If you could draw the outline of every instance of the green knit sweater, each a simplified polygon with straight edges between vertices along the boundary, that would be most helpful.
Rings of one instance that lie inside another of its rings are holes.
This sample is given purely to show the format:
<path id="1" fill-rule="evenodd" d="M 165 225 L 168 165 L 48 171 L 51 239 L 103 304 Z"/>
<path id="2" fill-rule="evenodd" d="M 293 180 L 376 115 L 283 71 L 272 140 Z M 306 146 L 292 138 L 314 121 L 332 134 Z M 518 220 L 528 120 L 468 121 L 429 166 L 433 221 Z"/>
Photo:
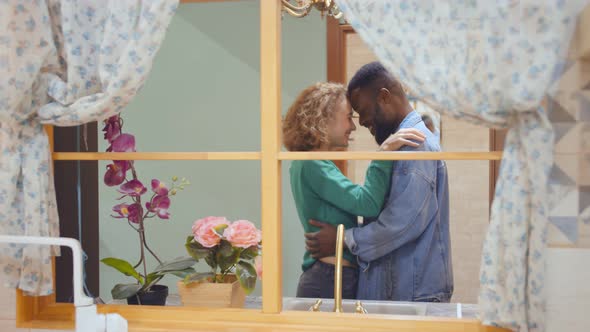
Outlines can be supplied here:
<path id="1" fill-rule="evenodd" d="M 357 216 L 370 217 L 377 217 L 384 204 L 386 195 L 389 190 L 392 165 L 392 161 L 373 161 L 368 168 L 364 185 L 356 185 L 344 176 L 334 163 L 328 160 L 297 160 L 292 162 L 290 169 L 290 179 L 292 192 L 299 218 L 305 232 L 315 232 L 319 228 L 309 225 L 309 218 L 334 225 L 343 224 L 348 229 L 357 225 Z M 304 271 L 310 267 L 315 261 L 306 250 L 302 266 Z M 356 258 L 346 249 L 343 257 L 351 262 L 356 263 Z"/>

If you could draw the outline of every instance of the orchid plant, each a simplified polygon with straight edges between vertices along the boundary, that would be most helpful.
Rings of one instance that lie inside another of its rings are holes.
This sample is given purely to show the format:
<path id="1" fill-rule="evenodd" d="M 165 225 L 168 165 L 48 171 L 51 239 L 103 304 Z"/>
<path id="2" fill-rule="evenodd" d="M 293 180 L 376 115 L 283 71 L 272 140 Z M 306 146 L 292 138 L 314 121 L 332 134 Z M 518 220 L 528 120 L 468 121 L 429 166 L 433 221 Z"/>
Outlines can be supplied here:
<path id="1" fill-rule="evenodd" d="M 262 277 L 261 250 L 261 233 L 252 222 L 245 220 L 239 220 L 231 222 L 224 217 L 211 217 L 196 220 L 192 227 L 192 234 L 187 237 L 185 245 L 188 253 L 197 261 L 203 259 L 211 268 L 211 272 L 193 273 L 184 277 L 185 285 L 194 282 L 206 282 L 221 283 L 228 282 L 228 275 L 235 275 L 240 284 L 247 294 L 251 293 L 255 287 L 257 279 Z"/>
<path id="2" fill-rule="evenodd" d="M 192 258 L 178 258 L 170 262 L 163 262 L 148 245 L 145 232 L 145 220 L 156 217 L 165 220 L 170 218 L 169 210 L 171 202 L 170 197 L 176 195 L 178 191 L 183 189 L 189 182 L 183 178 L 179 181 L 177 177 L 172 177 L 172 185 L 169 189 L 165 183 L 157 179 L 151 179 L 151 195 L 143 206 L 142 198 L 149 191 L 139 179 L 133 161 L 127 160 L 117 160 L 106 166 L 107 170 L 104 176 L 104 183 L 111 187 L 118 187 L 117 191 L 122 195 L 118 200 L 127 200 L 116 205 L 112 209 L 115 214 L 111 216 L 118 219 L 126 219 L 130 227 L 138 233 L 140 248 L 139 261 L 134 265 L 124 260 L 112 257 L 101 259 L 103 263 L 126 275 L 135 278 L 137 282 L 132 284 L 117 284 L 111 292 L 114 299 L 124 299 L 140 293 L 149 292 L 151 288 L 167 274 L 172 274 L 182 278 L 195 272 L 192 266 L 197 262 Z M 122 132 L 123 122 L 120 116 L 116 115 L 105 120 L 104 138 L 110 144 L 106 150 L 108 152 L 135 152 L 135 139 L 133 135 Z M 146 250 L 159 264 L 151 273 L 147 273 Z M 137 271 L 137 267 L 141 267 L 141 272 Z"/>

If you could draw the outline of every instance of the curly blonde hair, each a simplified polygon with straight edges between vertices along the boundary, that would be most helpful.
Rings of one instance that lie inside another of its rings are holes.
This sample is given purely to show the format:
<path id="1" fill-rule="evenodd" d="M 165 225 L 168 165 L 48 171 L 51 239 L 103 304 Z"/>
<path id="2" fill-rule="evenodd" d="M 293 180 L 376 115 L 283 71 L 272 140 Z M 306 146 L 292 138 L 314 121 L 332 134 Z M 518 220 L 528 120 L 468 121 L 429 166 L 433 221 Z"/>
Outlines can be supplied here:
<path id="1" fill-rule="evenodd" d="M 346 90 L 342 84 L 324 82 L 314 84 L 301 92 L 295 101 L 290 107 L 284 119 L 282 128 L 283 136 L 283 143 L 288 151 L 308 151 L 319 148 L 324 143 L 328 143 L 327 130 L 328 120 L 332 118 L 336 109 L 336 104 L 346 97 Z"/>

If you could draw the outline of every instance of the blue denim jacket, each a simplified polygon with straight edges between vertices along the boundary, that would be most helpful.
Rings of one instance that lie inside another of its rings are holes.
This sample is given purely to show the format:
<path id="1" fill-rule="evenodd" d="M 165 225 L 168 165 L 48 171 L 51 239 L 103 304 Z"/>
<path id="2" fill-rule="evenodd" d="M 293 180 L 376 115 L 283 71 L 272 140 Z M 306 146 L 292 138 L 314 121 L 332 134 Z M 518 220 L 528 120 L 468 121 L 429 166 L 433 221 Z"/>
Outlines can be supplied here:
<path id="1" fill-rule="evenodd" d="M 365 222 L 364 226 L 347 230 L 345 234 L 346 244 L 353 254 L 357 255 L 360 268 L 357 298 L 362 299 L 408 301 L 432 301 L 449 302 L 453 291 L 453 280 L 449 226 L 449 200 L 447 170 L 444 161 L 428 160 L 420 161 L 412 160 L 394 161 L 389 196 L 382 211 L 376 220 Z M 405 147 L 400 150 L 413 151 L 440 151 L 439 140 L 427 129 L 418 113 L 412 112 L 404 119 L 399 128 L 415 128 L 425 133 L 427 140 L 418 148 Z"/>

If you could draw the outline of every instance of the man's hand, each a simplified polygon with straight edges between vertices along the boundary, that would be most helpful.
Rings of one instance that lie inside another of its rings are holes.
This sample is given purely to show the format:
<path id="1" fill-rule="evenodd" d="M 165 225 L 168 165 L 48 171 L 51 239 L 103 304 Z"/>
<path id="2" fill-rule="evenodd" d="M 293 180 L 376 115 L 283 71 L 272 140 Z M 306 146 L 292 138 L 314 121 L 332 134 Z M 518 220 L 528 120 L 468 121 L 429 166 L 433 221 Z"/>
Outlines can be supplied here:
<path id="1" fill-rule="evenodd" d="M 335 256 L 336 234 L 337 234 L 336 227 L 332 225 L 316 221 L 312 219 L 308 221 L 312 225 L 320 228 L 320 230 L 316 232 L 310 233 L 305 233 L 306 243 L 306 250 L 310 252 L 312 257 L 316 259 L 328 256 Z"/>

